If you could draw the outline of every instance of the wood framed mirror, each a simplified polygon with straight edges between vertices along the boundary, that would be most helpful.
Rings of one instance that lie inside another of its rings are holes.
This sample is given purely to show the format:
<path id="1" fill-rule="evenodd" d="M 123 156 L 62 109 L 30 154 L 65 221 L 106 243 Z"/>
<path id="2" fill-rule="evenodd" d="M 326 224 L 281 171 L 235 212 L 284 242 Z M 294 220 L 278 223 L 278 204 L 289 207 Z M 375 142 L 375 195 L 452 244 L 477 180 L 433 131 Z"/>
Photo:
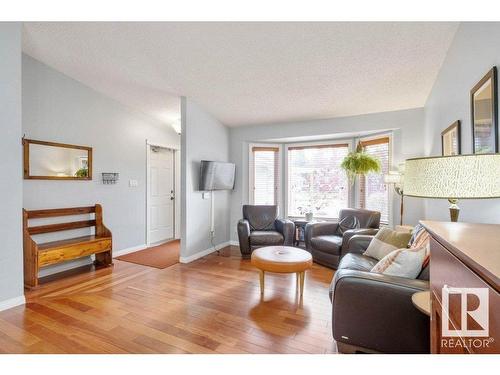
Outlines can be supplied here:
<path id="1" fill-rule="evenodd" d="M 24 179 L 59 180 L 92 180 L 92 149 L 91 147 L 50 142 L 27 139 L 23 139 L 23 157 Z"/>
<path id="2" fill-rule="evenodd" d="M 472 145 L 473 153 L 477 154 L 484 153 L 494 153 L 498 152 L 498 115 L 497 92 L 497 71 L 495 66 L 472 88 L 470 93 L 472 130 L 472 135 L 473 141 Z"/>

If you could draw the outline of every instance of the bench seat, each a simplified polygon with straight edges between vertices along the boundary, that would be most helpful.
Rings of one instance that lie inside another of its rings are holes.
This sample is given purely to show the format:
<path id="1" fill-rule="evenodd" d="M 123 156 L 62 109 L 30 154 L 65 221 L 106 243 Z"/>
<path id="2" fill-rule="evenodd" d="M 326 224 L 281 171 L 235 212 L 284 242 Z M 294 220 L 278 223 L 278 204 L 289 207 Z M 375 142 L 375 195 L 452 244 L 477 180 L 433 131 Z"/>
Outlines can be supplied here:
<path id="1" fill-rule="evenodd" d="M 111 247 L 112 239 L 111 237 L 98 237 L 94 235 L 80 237 L 38 244 L 38 262 L 40 267 L 46 266 L 81 257 L 99 253 L 107 251 Z"/>
<path id="2" fill-rule="evenodd" d="M 95 206 L 85 207 L 49 209 L 43 210 L 23 210 L 24 244 L 24 271 L 25 287 L 31 289 L 37 287 L 39 282 L 38 273 L 40 268 L 91 255 L 95 255 L 95 265 L 112 266 L 112 234 L 104 225 L 102 219 L 102 208 L 98 203 Z M 78 229 L 88 227 L 95 227 L 95 234 L 42 243 L 37 243 L 33 240 L 32 235 Z M 94 214 L 95 219 L 42 225 L 38 226 L 29 226 L 28 220 L 53 217 L 82 215 L 83 214 Z"/>

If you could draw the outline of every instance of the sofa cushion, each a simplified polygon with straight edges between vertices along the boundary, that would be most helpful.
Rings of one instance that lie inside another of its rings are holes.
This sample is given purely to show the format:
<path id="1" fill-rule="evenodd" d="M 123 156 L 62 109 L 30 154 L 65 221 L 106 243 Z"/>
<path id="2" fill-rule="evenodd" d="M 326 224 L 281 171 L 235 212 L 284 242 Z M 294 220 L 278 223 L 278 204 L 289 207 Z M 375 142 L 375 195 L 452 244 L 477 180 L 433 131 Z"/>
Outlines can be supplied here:
<path id="1" fill-rule="evenodd" d="M 367 249 L 364 253 L 364 255 L 380 260 L 393 251 L 402 248 L 406 248 L 411 237 L 411 233 L 395 231 L 389 228 L 381 228 L 372 240 L 369 245 Z"/>
<path id="2" fill-rule="evenodd" d="M 347 230 L 356 229 L 360 227 L 360 225 L 359 221 L 356 216 L 346 216 L 340 221 L 338 226 L 337 229 L 337 235 L 342 236 Z"/>
<path id="3" fill-rule="evenodd" d="M 358 220 L 361 228 L 379 228 L 380 220 L 380 212 L 363 209 L 355 208 L 348 208 L 340 210 L 339 215 L 339 221 L 348 216 L 355 216 Z"/>
<path id="4" fill-rule="evenodd" d="M 322 235 L 320 236 L 312 237 L 310 241 L 314 249 L 325 252 L 336 254 L 340 254 L 340 249 L 342 245 L 342 237 L 335 235 Z"/>
<path id="5" fill-rule="evenodd" d="M 249 223 L 252 230 L 260 231 L 269 230 L 275 230 L 274 221 L 277 219 L 278 209 L 276 205 L 243 205 L 243 218 L 247 219 Z"/>
<path id="6" fill-rule="evenodd" d="M 359 254 L 353 253 L 348 253 L 340 261 L 338 269 L 347 269 L 365 271 L 370 271 L 376 265 L 378 261 L 373 258 Z"/>
<path id="7" fill-rule="evenodd" d="M 250 244 L 253 246 L 263 246 L 282 245 L 284 242 L 284 238 L 282 234 L 278 232 L 274 231 L 253 231 L 250 235 Z"/>
<path id="8" fill-rule="evenodd" d="M 424 260 L 421 273 L 417 276 L 417 279 L 423 280 L 427 280 L 428 281 L 430 277 L 430 268 L 429 263 L 425 264 L 425 258 Z"/>

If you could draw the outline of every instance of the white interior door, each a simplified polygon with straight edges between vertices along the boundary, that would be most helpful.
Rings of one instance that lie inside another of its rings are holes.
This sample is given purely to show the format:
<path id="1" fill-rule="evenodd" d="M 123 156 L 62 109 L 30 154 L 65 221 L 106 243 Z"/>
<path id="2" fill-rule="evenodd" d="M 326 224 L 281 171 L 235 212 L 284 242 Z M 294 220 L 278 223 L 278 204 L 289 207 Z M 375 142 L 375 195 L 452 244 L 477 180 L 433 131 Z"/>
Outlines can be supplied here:
<path id="1" fill-rule="evenodd" d="M 152 146 L 150 146 L 149 181 L 148 193 L 149 231 L 149 243 L 155 243 L 174 238 L 174 154 L 173 150 Z"/>

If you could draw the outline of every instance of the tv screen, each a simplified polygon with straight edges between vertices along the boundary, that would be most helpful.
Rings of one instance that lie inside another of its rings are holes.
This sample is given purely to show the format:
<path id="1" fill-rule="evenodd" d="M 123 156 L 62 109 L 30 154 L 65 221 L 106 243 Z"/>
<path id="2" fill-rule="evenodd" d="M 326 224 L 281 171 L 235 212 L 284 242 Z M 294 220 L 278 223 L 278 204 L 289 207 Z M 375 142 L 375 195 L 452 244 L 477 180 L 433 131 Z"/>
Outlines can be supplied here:
<path id="1" fill-rule="evenodd" d="M 199 191 L 226 190 L 231 190 L 234 188 L 235 170 L 235 164 L 224 162 L 210 161 L 202 160 L 200 168 L 200 176 Z"/>

